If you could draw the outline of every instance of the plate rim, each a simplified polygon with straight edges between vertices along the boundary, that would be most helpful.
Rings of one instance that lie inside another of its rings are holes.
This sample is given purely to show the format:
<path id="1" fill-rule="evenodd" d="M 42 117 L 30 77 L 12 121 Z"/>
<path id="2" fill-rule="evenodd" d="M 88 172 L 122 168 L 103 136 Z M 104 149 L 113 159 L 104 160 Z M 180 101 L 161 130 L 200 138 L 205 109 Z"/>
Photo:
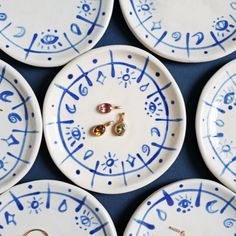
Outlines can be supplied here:
<path id="1" fill-rule="evenodd" d="M 26 61 L 21 58 L 21 56 L 14 56 L 16 55 L 14 52 L 12 53 L 5 49 L 5 45 L 3 43 L 1 46 L 1 39 L 0 42 L 0 49 L 9 56 L 14 59 L 24 64 L 37 67 L 48 68 L 58 67 L 63 66 L 69 63 L 74 59 L 79 56 L 89 51 L 95 47 L 99 42 L 103 36 L 104 36 L 107 31 L 113 13 L 114 5 L 114 1 L 116 0 L 109 0 L 110 5 L 110 9 L 109 9 L 107 4 L 104 4 L 107 8 L 110 11 L 106 13 L 106 18 L 104 26 L 97 34 L 96 40 L 93 40 L 91 44 L 89 44 L 89 47 L 84 47 L 87 49 L 78 54 L 77 52 L 71 57 L 67 57 L 67 60 L 64 60 L 63 58 L 63 62 L 58 62 L 54 60 L 55 61 L 50 61 L 50 63 L 49 64 L 47 60 L 32 60 L 30 59 Z M 104 2 L 104 0 L 99 0 L 102 1 Z M 1 35 L 0 39 L 2 37 Z M 72 53 L 68 54 L 71 55 L 71 54 Z"/>
<path id="2" fill-rule="evenodd" d="M 25 78 L 13 67 L 11 65 L 0 59 L 0 66 L 2 67 L 6 66 L 7 72 L 14 76 L 18 81 L 18 82 L 22 87 L 21 89 L 26 93 L 31 96 L 32 105 L 34 113 L 35 113 L 35 117 L 38 117 L 35 121 L 38 126 L 37 128 L 39 132 L 35 138 L 35 143 L 32 145 L 30 157 L 30 163 L 26 165 L 22 169 L 22 171 L 12 178 L 4 185 L 0 184 L 0 193 L 2 193 L 6 191 L 15 185 L 24 178 L 29 171 L 30 171 L 34 164 L 36 160 L 39 153 L 40 148 L 42 140 L 43 132 L 43 124 L 41 110 L 36 95 L 31 87 Z"/>
<path id="3" fill-rule="evenodd" d="M 134 211 L 130 218 L 130 219 L 127 225 L 123 234 L 123 236 L 129 236 L 128 232 L 132 226 L 133 222 L 132 222 L 135 217 L 135 215 L 145 206 L 146 208 L 146 204 L 148 200 L 149 201 L 157 195 L 163 190 L 165 190 L 172 187 L 173 186 L 175 186 L 179 184 L 189 184 L 193 183 L 195 184 L 201 182 L 206 185 L 211 185 L 218 188 L 225 193 L 230 194 L 233 196 L 236 195 L 231 190 L 227 188 L 223 185 L 215 181 L 207 179 L 199 178 L 191 178 L 189 179 L 184 179 L 173 182 L 168 184 L 161 187 L 146 198 L 142 201 Z"/>
<path id="4" fill-rule="evenodd" d="M 55 164 L 62 173 L 75 184 L 80 187 L 90 191 L 105 194 L 120 194 L 130 192 L 144 187 L 153 182 L 164 174 L 171 167 L 178 157 L 183 147 L 184 142 L 186 134 L 187 119 L 186 108 L 183 96 L 181 91 L 177 83 L 165 65 L 159 60 L 151 54 L 139 48 L 133 46 L 123 45 L 110 45 L 94 49 L 78 57 L 71 62 L 62 69 L 55 77 L 52 81 L 47 91 L 44 101 L 43 105 L 44 135 L 49 152 L 52 159 Z M 93 189 L 87 186 L 82 185 L 72 179 L 69 174 L 65 173 L 64 168 L 60 167 L 59 163 L 57 163 L 53 153 L 53 148 L 52 143 L 49 136 L 49 130 L 46 123 L 46 112 L 49 107 L 51 94 L 54 89 L 55 80 L 56 81 L 60 80 L 60 75 L 68 72 L 69 68 L 73 67 L 85 58 L 86 58 L 87 54 L 97 54 L 102 53 L 109 50 L 126 50 L 127 52 L 134 53 L 139 56 L 149 56 L 149 61 L 153 62 L 163 73 L 168 80 L 172 82 L 175 91 L 178 97 L 178 101 L 180 109 L 180 113 L 183 114 L 182 129 L 178 140 L 176 140 L 176 146 L 178 147 L 176 151 L 175 158 L 172 158 L 169 162 L 168 168 L 162 171 L 152 175 L 147 178 L 142 180 L 142 185 L 140 182 L 128 187 L 120 187 L 118 190 L 114 188 L 110 188 L 110 191 L 105 191 L 101 189 Z"/>
<path id="5" fill-rule="evenodd" d="M 79 187 L 64 181 L 50 179 L 46 179 L 38 180 L 40 179 L 31 181 L 28 182 L 20 183 L 16 185 L 2 194 L 0 196 L 0 200 L 12 192 L 17 191 L 21 191 L 21 188 L 23 188 L 26 186 L 38 184 L 43 186 L 44 184 L 48 184 L 64 189 L 68 189 L 68 188 L 73 190 L 74 195 L 79 196 L 83 195 L 88 197 L 92 204 L 94 202 L 94 206 L 98 206 L 100 214 L 109 222 L 110 228 L 112 232 L 112 236 L 117 236 L 117 231 L 114 223 L 111 216 L 103 205 L 97 198 L 87 191 Z M 27 187 L 26 190 L 28 189 Z"/>
<path id="6" fill-rule="evenodd" d="M 230 66 L 235 65 L 236 67 L 236 59 L 234 59 L 229 62 L 223 66 L 215 73 L 210 78 L 205 85 L 202 91 L 198 102 L 195 119 L 195 128 L 197 141 L 198 145 L 202 158 L 210 172 L 222 183 L 233 191 L 236 192 L 236 186 L 232 185 L 231 181 L 230 181 L 226 178 L 220 176 L 215 170 L 212 165 L 212 161 L 208 154 L 205 151 L 205 145 L 202 139 L 200 128 L 202 126 L 202 122 L 201 122 L 203 117 L 202 115 L 204 108 L 203 101 L 206 96 L 207 98 L 207 93 L 212 90 L 211 88 L 213 84 L 221 79 L 220 76 L 224 70 Z M 212 154 L 212 150 L 210 150 L 211 152 Z"/>
<path id="7" fill-rule="evenodd" d="M 163 53 L 163 51 L 157 50 L 149 44 L 148 43 L 147 41 L 142 39 L 142 37 L 138 34 L 134 28 L 133 26 L 132 28 L 130 17 L 126 9 L 125 8 L 125 4 L 126 6 L 129 0 L 119 0 L 120 4 L 121 11 L 127 25 L 131 32 L 139 42 L 149 50 L 156 55 L 161 57 L 162 58 L 177 62 L 188 63 L 192 64 L 197 63 L 214 61 L 221 58 L 225 57 L 231 54 L 236 51 L 236 45 L 235 43 L 235 47 L 223 54 L 219 53 L 219 52 L 215 54 L 211 55 L 208 54 L 206 58 L 195 59 L 187 58 L 175 57 L 171 55 L 173 54 Z"/>

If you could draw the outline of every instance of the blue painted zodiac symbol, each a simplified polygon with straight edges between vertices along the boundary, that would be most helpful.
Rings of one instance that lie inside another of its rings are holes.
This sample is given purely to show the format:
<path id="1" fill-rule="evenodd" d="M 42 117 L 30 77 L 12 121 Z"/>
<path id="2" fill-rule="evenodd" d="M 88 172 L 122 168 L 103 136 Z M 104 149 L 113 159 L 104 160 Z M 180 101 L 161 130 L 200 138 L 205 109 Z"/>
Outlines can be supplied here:
<path id="1" fill-rule="evenodd" d="M 111 175 L 112 173 L 112 171 L 114 167 L 117 167 L 116 162 L 119 160 L 116 158 L 116 154 L 114 154 L 112 155 L 110 151 L 107 156 L 104 156 L 106 160 L 102 165 L 103 166 L 103 170 L 109 169 L 108 170 Z"/>
<path id="2" fill-rule="evenodd" d="M 225 32 L 230 32 L 230 28 L 231 29 L 236 27 L 234 25 L 229 23 L 226 19 L 225 20 L 223 15 L 222 17 L 218 17 L 216 21 L 213 21 L 213 23 L 214 23 L 212 27 L 217 31 L 217 35 L 220 36 L 224 37 L 225 36 Z"/>
<path id="3" fill-rule="evenodd" d="M 37 214 L 42 211 L 41 206 L 44 202 L 43 203 L 42 198 L 38 198 L 38 199 L 35 197 L 34 196 L 32 201 L 28 201 L 29 206 L 27 207 L 30 209 L 29 214 L 35 213 L 36 214 Z"/>
<path id="4" fill-rule="evenodd" d="M 192 207 L 193 209 L 192 200 L 191 198 L 188 198 L 188 196 L 182 197 L 184 196 L 178 196 L 180 197 L 176 199 L 178 202 L 178 206 L 177 211 L 180 212 L 185 213 L 191 210 Z"/>
<path id="5" fill-rule="evenodd" d="M 154 6 L 154 2 L 149 0 L 139 0 L 140 5 L 136 6 L 138 7 L 138 12 L 142 12 L 145 17 L 146 14 L 150 14 L 150 15 L 153 13 L 151 12 L 156 10 Z"/>
<path id="6" fill-rule="evenodd" d="M 136 77 L 134 76 L 135 72 L 130 70 L 130 68 L 126 68 L 126 71 L 125 72 L 121 71 L 120 74 L 122 75 L 118 77 L 118 80 L 122 80 L 118 83 L 121 84 L 119 85 L 124 84 L 124 87 L 127 88 L 127 86 L 131 84 L 132 82 L 132 80 L 136 80 Z"/>

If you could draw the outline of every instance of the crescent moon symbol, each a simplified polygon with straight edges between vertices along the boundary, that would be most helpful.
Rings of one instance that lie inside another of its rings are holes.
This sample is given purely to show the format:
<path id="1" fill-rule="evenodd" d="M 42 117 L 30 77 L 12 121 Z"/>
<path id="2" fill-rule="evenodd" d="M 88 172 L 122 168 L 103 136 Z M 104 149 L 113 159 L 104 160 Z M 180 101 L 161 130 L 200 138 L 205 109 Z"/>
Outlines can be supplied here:
<path id="1" fill-rule="evenodd" d="M 218 201 L 216 200 L 212 200 L 214 201 L 211 201 L 206 204 L 206 208 L 207 212 L 211 213 L 212 214 L 217 212 L 220 210 L 214 210 L 213 207 Z"/>
<path id="2" fill-rule="evenodd" d="M 26 32 L 26 29 L 23 27 L 19 27 L 21 26 L 15 28 L 19 31 L 14 35 L 14 37 L 19 38 L 24 36 Z"/>

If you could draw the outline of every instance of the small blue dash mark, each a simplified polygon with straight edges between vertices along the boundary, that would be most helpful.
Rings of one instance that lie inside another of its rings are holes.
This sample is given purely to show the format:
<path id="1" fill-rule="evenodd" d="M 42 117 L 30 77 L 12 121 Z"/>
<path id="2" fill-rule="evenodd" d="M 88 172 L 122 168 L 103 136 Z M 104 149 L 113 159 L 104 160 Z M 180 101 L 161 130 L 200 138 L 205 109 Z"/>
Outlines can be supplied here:
<path id="1" fill-rule="evenodd" d="M 155 229 L 155 225 L 151 224 L 141 220 L 137 220 L 135 219 L 136 222 L 142 226 L 144 226 L 150 230 L 154 230 Z"/>
<path id="2" fill-rule="evenodd" d="M 170 195 L 164 190 L 163 189 L 163 194 L 167 202 L 167 203 L 169 206 L 173 206 L 174 204 L 174 202 Z"/>

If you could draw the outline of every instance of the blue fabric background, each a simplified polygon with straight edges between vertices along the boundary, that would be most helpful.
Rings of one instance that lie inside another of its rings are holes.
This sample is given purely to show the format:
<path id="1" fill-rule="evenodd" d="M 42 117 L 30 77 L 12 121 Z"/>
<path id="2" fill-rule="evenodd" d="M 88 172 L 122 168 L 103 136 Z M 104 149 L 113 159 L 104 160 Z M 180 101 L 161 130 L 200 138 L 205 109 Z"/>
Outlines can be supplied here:
<path id="1" fill-rule="evenodd" d="M 119 236 L 122 234 L 131 216 L 135 210 L 148 196 L 161 187 L 175 181 L 190 178 L 205 178 L 217 181 L 207 168 L 204 163 L 198 148 L 195 133 L 195 117 L 198 100 L 204 86 L 214 73 L 224 65 L 236 57 L 236 52 L 228 56 L 212 62 L 193 64 L 187 64 L 174 62 L 158 57 L 170 71 L 177 82 L 183 94 L 187 111 L 187 130 L 185 142 L 182 150 L 178 158 L 168 171 L 158 179 L 144 188 L 128 193 L 120 195 L 105 195 L 92 193 L 105 207 L 113 219 Z M 0 58 L 8 63 L 18 70 L 26 79 L 34 90 L 42 109 L 44 97 L 48 87 L 55 75 L 59 72 L 61 68 L 38 68 L 26 65 L 11 58 L 0 50 Z M 125 22 L 120 9 L 118 0 L 115 0 L 114 12 L 108 30 L 96 47 L 107 45 L 118 44 L 132 45 L 146 50 L 132 34 Z M 59 180 L 71 183 L 59 170 L 52 161 L 46 146 L 44 139 L 43 140 L 38 157 L 32 169 L 20 183 L 42 179 L 52 179 Z"/>

